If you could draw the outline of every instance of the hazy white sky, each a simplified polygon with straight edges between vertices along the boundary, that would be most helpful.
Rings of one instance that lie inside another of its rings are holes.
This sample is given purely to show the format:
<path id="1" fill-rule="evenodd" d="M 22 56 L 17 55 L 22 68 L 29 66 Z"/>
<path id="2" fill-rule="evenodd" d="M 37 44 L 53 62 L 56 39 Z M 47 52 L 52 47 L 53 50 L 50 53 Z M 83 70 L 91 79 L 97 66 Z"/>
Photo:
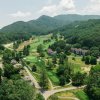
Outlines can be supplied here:
<path id="1" fill-rule="evenodd" d="M 46 15 L 53 16 L 61 14 L 85 14 L 100 15 L 100 0 L 0 0 L 0 28 L 13 22 L 21 20 L 22 21 L 26 21 L 30 20 L 35 19 L 42 15 Z"/>

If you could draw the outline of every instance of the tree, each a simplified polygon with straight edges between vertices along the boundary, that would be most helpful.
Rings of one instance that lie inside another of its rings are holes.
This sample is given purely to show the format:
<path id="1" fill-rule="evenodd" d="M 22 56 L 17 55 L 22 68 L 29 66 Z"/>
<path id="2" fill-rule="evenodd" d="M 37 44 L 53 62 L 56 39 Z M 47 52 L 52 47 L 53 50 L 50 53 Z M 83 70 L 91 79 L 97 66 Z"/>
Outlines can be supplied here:
<path id="1" fill-rule="evenodd" d="M 4 46 L 0 44 L 0 50 L 4 51 L 3 50 L 6 48 Z"/>
<path id="2" fill-rule="evenodd" d="M 83 56 L 81 60 L 84 61 L 85 61 L 85 56 Z"/>
<path id="3" fill-rule="evenodd" d="M 7 49 L 6 49 L 3 54 L 3 58 L 2 56 L 3 62 L 10 63 L 11 61 L 14 57 L 13 53 L 14 55 L 14 52 Z"/>
<path id="4" fill-rule="evenodd" d="M 38 93 L 35 100 L 44 100 L 44 97 L 39 93 L 39 95 Z"/>
<path id="5" fill-rule="evenodd" d="M 66 78 L 63 76 L 61 76 L 59 80 L 60 80 L 60 84 L 61 86 L 65 85 L 66 81 Z"/>
<path id="6" fill-rule="evenodd" d="M 41 44 L 37 46 L 37 52 L 39 53 L 43 52 L 43 45 Z"/>
<path id="7" fill-rule="evenodd" d="M 47 75 L 45 70 L 43 69 L 41 73 L 40 80 L 40 85 L 42 88 L 43 89 L 48 89 L 48 80 Z"/>
<path id="8" fill-rule="evenodd" d="M 100 100 L 100 65 L 95 65 L 97 66 L 92 67 L 89 74 L 87 85 L 85 90 L 88 95 L 89 96 L 91 100 Z"/>
<path id="9" fill-rule="evenodd" d="M 90 64 L 90 59 L 87 55 L 85 58 L 85 64 Z"/>
<path id="10" fill-rule="evenodd" d="M 29 46 L 24 46 L 23 53 L 23 55 L 28 56 L 29 54 L 29 50 L 30 46 L 28 45 Z"/>
<path id="11" fill-rule="evenodd" d="M 2 69 L 0 67 L 0 85 L 2 80 L 1 78 L 2 74 Z"/>
<path id="12" fill-rule="evenodd" d="M 97 63 L 97 58 L 92 56 L 90 60 L 91 65 L 96 65 Z"/>
<path id="13" fill-rule="evenodd" d="M 71 47 L 70 45 L 66 45 L 64 49 L 65 53 L 69 54 L 67 53 L 70 51 Z"/>
<path id="14" fill-rule="evenodd" d="M 36 65 L 33 65 L 32 67 L 32 71 L 35 72 L 37 71 L 37 69 Z"/>
<path id="15" fill-rule="evenodd" d="M 5 80 L 1 83 L 0 88 L 0 100 L 35 100 L 36 96 L 36 92 L 35 88 L 34 88 L 28 83 L 23 80 Z"/>
<path id="16" fill-rule="evenodd" d="M 40 57 L 45 57 L 45 53 L 44 52 L 40 52 Z"/>
<path id="17" fill-rule="evenodd" d="M 79 72 L 78 72 L 74 74 L 72 78 L 72 85 L 77 86 L 83 85 L 84 83 L 84 79 L 85 81 L 86 74 L 84 72 L 83 74 Z"/>
<path id="18" fill-rule="evenodd" d="M 60 47 L 57 47 L 56 49 L 57 53 L 60 53 L 61 51 Z"/>
<path id="19" fill-rule="evenodd" d="M 20 69 L 15 69 L 12 64 L 6 64 L 8 63 L 4 64 L 4 76 L 8 78 L 10 78 L 12 75 L 17 74 L 18 74 L 19 70 Z"/>

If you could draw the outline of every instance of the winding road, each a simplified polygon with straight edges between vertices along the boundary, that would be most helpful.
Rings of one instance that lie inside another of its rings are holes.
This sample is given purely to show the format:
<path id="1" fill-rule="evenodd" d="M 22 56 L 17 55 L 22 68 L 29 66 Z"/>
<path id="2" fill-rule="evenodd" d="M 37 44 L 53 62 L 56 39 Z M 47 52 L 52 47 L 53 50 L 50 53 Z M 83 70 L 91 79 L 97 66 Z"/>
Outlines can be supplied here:
<path id="1" fill-rule="evenodd" d="M 59 92 L 72 90 L 84 88 L 86 86 L 83 86 L 79 87 L 71 87 L 67 88 L 57 89 L 54 90 L 54 89 L 46 91 L 41 92 L 40 90 L 40 93 L 44 96 L 45 100 L 46 100 L 52 95 Z M 31 80 L 35 87 L 35 89 L 36 87 L 39 91 L 41 88 L 38 83 L 37 81 L 30 72 L 28 68 L 26 67 L 24 67 L 24 68 L 28 74 Z M 73 100 L 79 100 L 77 99 L 73 98 L 75 99 Z M 65 98 L 67 98 L 66 96 Z M 70 96 L 69 98 L 71 98 Z"/>

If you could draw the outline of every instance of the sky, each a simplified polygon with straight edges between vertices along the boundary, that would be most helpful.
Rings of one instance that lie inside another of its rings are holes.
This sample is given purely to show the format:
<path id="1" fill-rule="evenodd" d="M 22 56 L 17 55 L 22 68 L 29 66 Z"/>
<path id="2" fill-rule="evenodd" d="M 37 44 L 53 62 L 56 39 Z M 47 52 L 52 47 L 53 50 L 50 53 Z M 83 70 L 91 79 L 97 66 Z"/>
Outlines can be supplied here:
<path id="1" fill-rule="evenodd" d="M 35 19 L 42 15 L 54 16 L 62 14 L 73 14 L 90 15 L 100 15 L 100 0 L 0 0 L 0 28 L 1 28 L 14 22 L 19 21 L 27 21 Z"/>

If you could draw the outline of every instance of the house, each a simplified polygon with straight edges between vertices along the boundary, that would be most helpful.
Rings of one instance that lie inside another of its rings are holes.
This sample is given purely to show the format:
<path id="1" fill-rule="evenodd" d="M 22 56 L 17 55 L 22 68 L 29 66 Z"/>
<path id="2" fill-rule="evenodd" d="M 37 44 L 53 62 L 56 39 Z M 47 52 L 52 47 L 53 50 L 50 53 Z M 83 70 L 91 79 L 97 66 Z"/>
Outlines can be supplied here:
<path id="1" fill-rule="evenodd" d="M 88 51 L 89 50 L 84 50 L 80 48 L 71 48 L 71 52 L 73 52 L 75 54 L 80 55 L 84 55 L 85 56 Z"/>

